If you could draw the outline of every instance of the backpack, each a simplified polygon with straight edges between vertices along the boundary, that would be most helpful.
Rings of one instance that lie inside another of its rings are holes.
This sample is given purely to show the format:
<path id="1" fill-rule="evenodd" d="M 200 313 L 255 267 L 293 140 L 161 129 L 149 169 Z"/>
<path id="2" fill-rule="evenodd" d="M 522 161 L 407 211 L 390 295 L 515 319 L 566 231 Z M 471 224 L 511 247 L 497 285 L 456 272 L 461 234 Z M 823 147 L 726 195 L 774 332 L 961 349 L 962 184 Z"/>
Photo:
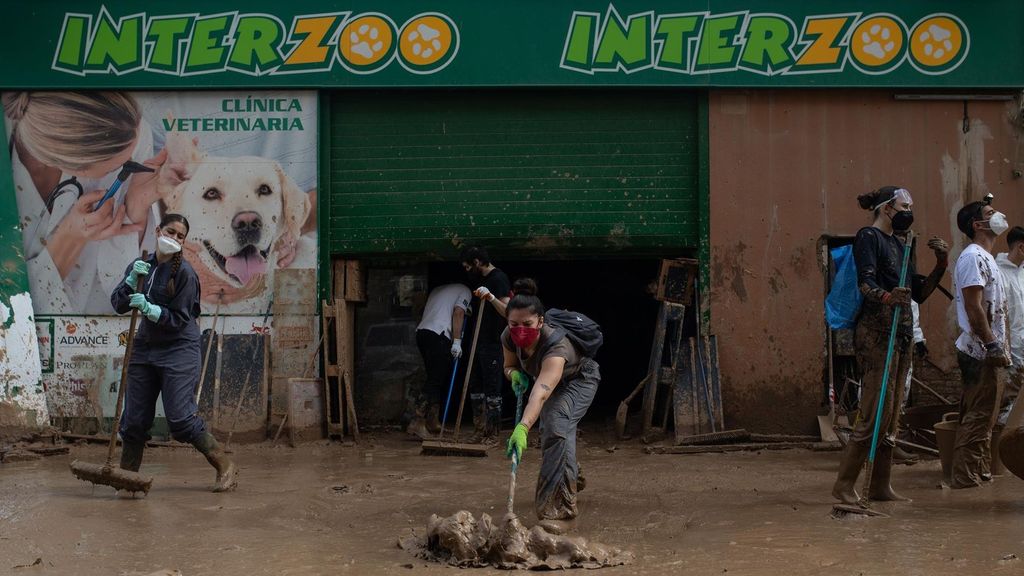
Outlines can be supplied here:
<path id="1" fill-rule="evenodd" d="M 560 338 L 563 333 L 584 357 L 593 358 L 603 343 L 603 336 L 600 326 L 588 317 L 580 313 L 557 309 L 550 309 L 545 312 L 544 321 L 556 330 L 556 338 Z"/>
<path id="2" fill-rule="evenodd" d="M 832 259 L 836 267 L 836 273 L 830 290 L 825 302 L 825 317 L 830 327 L 835 330 L 844 329 L 851 329 L 855 327 L 858 314 L 863 301 L 863 296 L 858 286 L 857 270 L 853 254 L 853 245 L 844 245 L 831 250 Z"/>

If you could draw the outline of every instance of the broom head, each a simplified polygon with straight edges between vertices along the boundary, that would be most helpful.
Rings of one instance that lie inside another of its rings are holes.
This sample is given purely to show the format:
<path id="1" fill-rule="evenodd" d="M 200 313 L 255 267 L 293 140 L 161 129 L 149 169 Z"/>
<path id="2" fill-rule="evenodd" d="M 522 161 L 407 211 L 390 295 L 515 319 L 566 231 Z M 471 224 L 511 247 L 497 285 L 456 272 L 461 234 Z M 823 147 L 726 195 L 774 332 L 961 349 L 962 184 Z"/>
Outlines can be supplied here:
<path id="1" fill-rule="evenodd" d="M 106 465 L 101 465 L 75 460 L 69 465 L 73 475 L 84 481 L 110 486 L 118 490 L 123 490 L 131 492 L 142 492 L 148 494 L 153 481 L 152 477 L 144 476 L 138 473 Z"/>

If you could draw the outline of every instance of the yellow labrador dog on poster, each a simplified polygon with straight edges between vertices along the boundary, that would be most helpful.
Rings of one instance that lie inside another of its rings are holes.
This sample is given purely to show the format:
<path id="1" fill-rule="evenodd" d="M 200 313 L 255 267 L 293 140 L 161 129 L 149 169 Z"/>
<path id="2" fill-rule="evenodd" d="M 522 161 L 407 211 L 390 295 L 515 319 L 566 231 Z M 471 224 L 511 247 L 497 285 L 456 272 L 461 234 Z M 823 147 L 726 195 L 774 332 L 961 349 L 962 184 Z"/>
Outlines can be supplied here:
<path id="1" fill-rule="evenodd" d="M 199 274 L 203 302 L 216 304 L 220 294 L 224 294 L 222 311 L 229 313 L 262 313 L 273 285 L 273 273 L 282 250 L 294 250 L 294 258 L 288 258 L 288 268 L 315 268 L 316 251 L 315 240 L 302 236 L 302 228 L 312 209 L 309 195 L 300 189 L 275 160 L 252 156 L 227 157 L 211 156 L 200 150 L 195 140 L 182 132 L 168 132 L 166 144 L 168 157 L 160 172 L 160 192 L 166 211 L 185 215 L 191 226 L 184 254 Z"/>

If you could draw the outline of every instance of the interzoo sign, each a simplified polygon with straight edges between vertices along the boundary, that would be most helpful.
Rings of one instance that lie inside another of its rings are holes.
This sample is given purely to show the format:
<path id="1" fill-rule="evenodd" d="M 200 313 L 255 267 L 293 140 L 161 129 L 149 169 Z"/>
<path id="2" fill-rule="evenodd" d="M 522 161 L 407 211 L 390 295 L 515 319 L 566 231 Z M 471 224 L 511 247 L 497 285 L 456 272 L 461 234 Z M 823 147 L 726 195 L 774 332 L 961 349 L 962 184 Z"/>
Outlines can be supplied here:
<path id="1" fill-rule="evenodd" d="M 1016 88 L 1024 86 L 1024 2 L 1017 0 L 970 1 L 966 0 L 835 0 L 825 3 L 806 0 L 640 0 L 555 2 L 535 0 L 499 4 L 466 0 L 370 2 L 355 0 L 327 5 L 315 0 L 229 2 L 224 0 L 140 4 L 126 1 L 50 0 L 43 9 L 35 2 L 15 2 L 6 7 L 9 26 L 0 40 L 0 88 L 103 88 L 312 87 L 608 86 L 613 85 L 722 87 L 867 87 Z"/>

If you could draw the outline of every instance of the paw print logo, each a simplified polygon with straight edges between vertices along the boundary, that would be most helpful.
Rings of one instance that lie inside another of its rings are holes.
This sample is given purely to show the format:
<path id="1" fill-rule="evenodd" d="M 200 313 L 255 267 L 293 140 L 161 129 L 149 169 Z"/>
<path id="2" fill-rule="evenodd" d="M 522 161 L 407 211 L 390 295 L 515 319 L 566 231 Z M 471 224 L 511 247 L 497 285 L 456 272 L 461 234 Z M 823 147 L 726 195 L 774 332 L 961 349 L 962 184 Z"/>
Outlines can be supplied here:
<path id="1" fill-rule="evenodd" d="M 436 71 L 447 65 L 455 55 L 458 47 L 458 37 L 457 28 L 446 16 L 439 14 L 423 14 L 413 18 L 402 27 L 402 36 L 400 40 L 399 52 L 402 65 L 410 71 L 416 73 L 423 73 Z"/>
<path id="2" fill-rule="evenodd" d="M 850 43 L 850 52 L 856 66 L 866 73 L 883 73 L 895 68 L 900 62 L 906 50 L 905 29 L 901 22 L 890 16 L 873 16 L 862 21 L 853 31 Z"/>
<path id="3" fill-rule="evenodd" d="M 386 16 L 374 14 L 361 16 L 349 22 L 341 32 L 339 43 L 341 59 L 346 68 L 355 73 L 369 73 L 379 70 L 388 64 L 395 51 L 395 25 Z"/>
<path id="4" fill-rule="evenodd" d="M 948 15 L 938 15 L 923 19 L 914 28 L 910 36 L 910 51 L 912 64 L 919 70 L 927 74 L 943 73 L 956 67 L 966 55 L 967 43 L 966 29 L 960 21 Z"/>

